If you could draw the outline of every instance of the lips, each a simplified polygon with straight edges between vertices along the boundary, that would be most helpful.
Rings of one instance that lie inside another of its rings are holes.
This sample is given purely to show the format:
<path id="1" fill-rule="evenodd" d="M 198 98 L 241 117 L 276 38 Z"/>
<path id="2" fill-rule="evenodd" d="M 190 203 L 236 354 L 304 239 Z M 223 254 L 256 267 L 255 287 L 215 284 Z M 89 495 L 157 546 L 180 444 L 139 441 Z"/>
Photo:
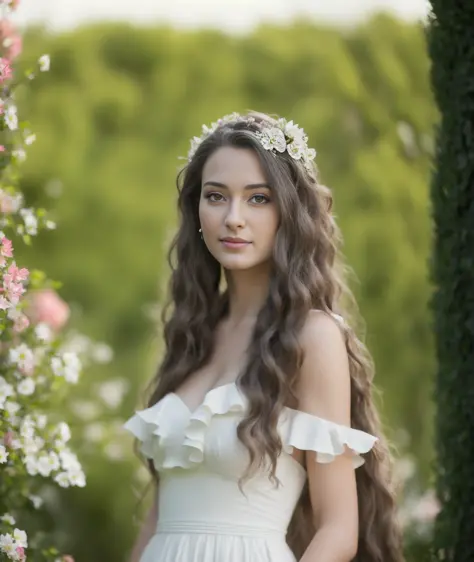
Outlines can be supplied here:
<path id="1" fill-rule="evenodd" d="M 247 246 L 251 243 L 250 242 L 240 238 L 233 238 L 227 237 L 223 239 L 221 239 L 221 242 L 225 248 L 232 250 L 238 250 Z"/>
<path id="2" fill-rule="evenodd" d="M 249 243 L 249 241 L 239 238 L 235 237 L 237 238 L 225 237 L 227 238 L 220 239 L 224 242 L 235 243 Z"/>

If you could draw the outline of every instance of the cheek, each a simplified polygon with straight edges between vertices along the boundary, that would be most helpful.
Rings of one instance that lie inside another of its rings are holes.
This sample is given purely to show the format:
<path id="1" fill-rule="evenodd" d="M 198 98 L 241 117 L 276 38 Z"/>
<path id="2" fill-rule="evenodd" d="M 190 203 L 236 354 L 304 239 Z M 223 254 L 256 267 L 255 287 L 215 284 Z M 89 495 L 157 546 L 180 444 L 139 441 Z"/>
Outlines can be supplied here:
<path id="1" fill-rule="evenodd" d="M 261 236 L 269 243 L 273 241 L 275 237 L 278 228 L 279 220 L 277 212 L 273 209 L 268 209 L 268 212 L 265 217 L 261 216 L 259 221 L 256 223 L 259 230 Z"/>
<path id="2" fill-rule="evenodd" d="M 211 209 L 205 205 L 200 206 L 199 210 L 199 214 L 200 222 L 207 230 L 211 230 L 215 228 L 219 225 L 220 220 L 220 216 L 216 209 Z"/>

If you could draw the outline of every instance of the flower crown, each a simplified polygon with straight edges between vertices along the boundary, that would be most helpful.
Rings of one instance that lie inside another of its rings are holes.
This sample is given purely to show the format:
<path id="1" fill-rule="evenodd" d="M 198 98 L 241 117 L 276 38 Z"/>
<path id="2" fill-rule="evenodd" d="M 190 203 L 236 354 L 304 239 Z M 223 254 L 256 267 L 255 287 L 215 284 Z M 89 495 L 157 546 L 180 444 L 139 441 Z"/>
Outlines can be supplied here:
<path id="1" fill-rule="evenodd" d="M 283 118 L 279 118 L 274 125 L 261 127 L 260 131 L 254 133 L 259 140 L 264 149 L 271 151 L 275 154 L 287 151 L 290 156 L 296 160 L 300 160 L 310 172 L 312 169 L 312 162 L 315 158 L 317 153 L 313 148 L 309 148 L 307 144 L 308 138 L 304 130 L 294 123 Z M 201 137 L 196 136 L 191 139 L 191 145 L 188 155 L 188 161 L 191 161 L 200 144 L 207 138 L 216 131 L 217 128 L 228 123 L 244 122 L 249 123 L 257 122 L 253 116 L 242 116 L 237 113 L 232 113 L 221 118 L 214 122 L 209 126 L 203 125 Z"/>

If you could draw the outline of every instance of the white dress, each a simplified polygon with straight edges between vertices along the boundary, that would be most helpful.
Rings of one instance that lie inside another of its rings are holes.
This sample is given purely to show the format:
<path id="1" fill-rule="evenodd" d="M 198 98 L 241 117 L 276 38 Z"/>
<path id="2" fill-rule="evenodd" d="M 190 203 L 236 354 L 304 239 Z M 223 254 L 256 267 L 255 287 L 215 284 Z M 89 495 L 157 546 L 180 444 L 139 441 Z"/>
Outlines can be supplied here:
<path id="1" fill-rule="evenodd" d="M 294 562 L 295 558 L 285 540 L 286 531 L 307 476 L 305 470 L 291 455 L 293 448 L 316 451 L 318 462 L 328 463 L 346 450 L 345 445 L 352 453 L 355 468 L 364 462 L 360 454 L 368 452 L 374 445 L 376 438 L 364 432 L 336 424 L 309 414 L 288 408 L 284 409 L 278 427 L 283 445 L 283 452 L 278 460 L 276 474 L 281 483 L 278 488 L 269 480 L 268 473 L 263 470 L 243 484 L 243 494 L 237 484 L 248 463 L 248 449 L 237 439 L 236 428 L 246 411 L 246 398 L 235 382 L 212 389 L 207 393 L 203 403 L 192 413 L 177 394 L 170 393 L 153 406 L 138 412 L 127 421 L 124 427 L 140 440 L 143 454 L 152 460 L 160 475 L 159 498 L 159 516 L 156 531 L 144 551 L 140 562 Z"/>

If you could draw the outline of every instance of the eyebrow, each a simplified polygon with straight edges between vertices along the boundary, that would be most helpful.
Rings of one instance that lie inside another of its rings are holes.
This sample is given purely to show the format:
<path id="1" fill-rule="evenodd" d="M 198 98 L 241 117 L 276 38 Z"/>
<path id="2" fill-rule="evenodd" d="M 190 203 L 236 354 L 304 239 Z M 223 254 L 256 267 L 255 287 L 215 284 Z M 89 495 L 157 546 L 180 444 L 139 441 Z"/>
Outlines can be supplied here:
<path id="1" fill-rule="evenodd" d="M 245 190 L 249 190 L 259 188 L 264 188 L 271 189 L 271 187 L 266 183 L 254 183 L 250 184 L 247 184 L 244 188 Z M 210 181 L 208 181 L 203 184 L 203 187 L 207 186 L 211 186 L 216 187 L 228 189 L 227 185 L 220 182 Z"/>

